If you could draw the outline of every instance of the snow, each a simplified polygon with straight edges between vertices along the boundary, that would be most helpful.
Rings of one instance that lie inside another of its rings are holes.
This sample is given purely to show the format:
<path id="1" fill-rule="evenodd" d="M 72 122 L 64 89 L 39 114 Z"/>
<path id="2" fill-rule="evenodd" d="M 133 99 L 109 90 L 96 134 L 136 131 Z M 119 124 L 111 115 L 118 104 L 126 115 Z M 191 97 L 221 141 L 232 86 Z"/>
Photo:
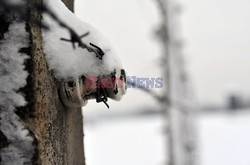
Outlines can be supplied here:
<path id="1" fill-rule="evenodd" d="M 85 144 L 86 164 L 97 165 L 151 165 L 164 164 L 165 160 L 165 139 L 163 131 L 163 122 L 160 116 L 152 116 L 148 117 L 134 118 L 112 120 L 109 119 L 105 121 L 91 125 L 89 124 L 85 125 L 85 136 L 84 138 Z"/>
<path id="2" fill-rule="evenodd" d="M 200 141 L 199 145 L 200 151 L 200 164 L 203 165 L 250 165 L 250 159 L 249 155 L 250 151 L 250 113 L 248 109 L 248 111 L 235 113 L 224 113 L 206 114 L 202 114 L 199 118 L 199 137 Z"/>
<path id="3" fill-rule="evenodd" d="M 24 71 L 24 67 L 23 63 L 28 58 L 24 54 L 18 53 L 20 48 L 27 47 L 28 45 L 28 35 L 25 30 L 25 23 L 12 23 L 9 28 L 9 32 L 5 34 L 4 39 L 0 44 L 0 97 L 0 120 L 1 130 L 9 141 L 9 145 L 5 148 L 2 148 L 0 152 L 0 156 L 2 159 L 2 165 L 15 165 L 31 163 L 31 160 L 34 152 L 33 141 L 32 137 L 29 136 L 27 131 L 19 120 L 19 119 L 15 112 L 16 107 L 22 106 L 26 103 L 24 98 L 21 94 L 17 93 L 18 89 L 26 85 L 27 72 Z"/>
<path id="4" fill-rule="evenodd" d="M 107 118 L 93 123 L 85 123 L 85 151 L 87 164 L 96 165 L 142 165 L 147 165 L 164 164 L 167 154 L 165 148 L 165 135 L 162 133 L 164 121 L 158 116 L 151 116 L 153 117 L 130 118 L 124 119 L 120 118 L 114 119 Z M 198 115 L 197 129 L 198 139 L 198 161 L 197 165 L 250 165 L 250 159 L 249 155 L 250 151 L 250 112 L 248 111 L 232 113 L 215 113 L 207 114 L 205 113 Z"/>
<path id="5" fill-rule="evenodd" d="M 70 11 L 67 8 L 60 0 L 45 0 L 45 5 L 51 9 L 56 16 L 75 31 L 79 36 L 84 34 L 90 31 L 90 34 L 81 40 L 86 44 L 93 43 L 102 49 L 105 53 L 102 60 L 98 59 L 94 53 L 91 53 L 84 49 L 78 47 L 74 50 L 71 43 L 59 40 L 62 38 L 70 39 L 70 35 L 68 30 L 59 26 L 57 22 L 51 18 L 48 14 L 44 13 L 43 16 L 43 22 L 50 27 L 49 31 L 43 30 L 44 47 L 44 51 L 46 55 L 50 69 L 54 71 L 56 78 L 61 79 L 73 78 L 77 78 L 82 75 L 89 75 L 93 76 L 104 75 L 110 74 L 115 68 L 122 69 L 120 61 L 114 49 L 111 45 L 109 41 L 97 30 L 93 27 L 87 23 L 83 22 L 79 19 Z"/>

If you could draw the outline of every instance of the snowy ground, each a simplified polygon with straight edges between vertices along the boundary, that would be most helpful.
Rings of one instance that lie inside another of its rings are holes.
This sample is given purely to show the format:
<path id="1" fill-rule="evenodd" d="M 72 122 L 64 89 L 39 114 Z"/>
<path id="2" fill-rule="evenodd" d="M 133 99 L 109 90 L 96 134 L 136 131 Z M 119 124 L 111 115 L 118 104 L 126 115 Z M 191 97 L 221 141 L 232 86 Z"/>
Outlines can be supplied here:
<path id="1" fill-rule="evenodd" d="M 200 164 L 205 165 L 250 165 L 250 155 L 249 157 L 250 149 L 250 111 L 243 111 L 245 112 L 232 113 L 202 114 L 199 119 L 199 125 L 198 130 L 200 142 L 199 144 L 200 148 Z"/>
<path id="2" fill-rule="evenodd" d="M 86 161 L 88 165 L 164 165 L 164 146 L 163 125 L 160 116 L 153 116 L 155 117 L 134 118 L 124 119 L 120 119 L 98 123 L 95 125 L 87 125 L 85 128 L 85 141 L 86 157 Z"/>
<path id="3" fill-rule="evenodd" d="M 113 119 L 109 121 L 103 120 L 101 123 L 87 124 L 85 130 L 85 143 L 87 164 L 92 165 L 163 165 L 165 160 L 165 141 L 163 131 L 163 122 L 161 116 L 154 116 L 150 117 L 133 118 L 121 119 Z M 198 165 L 250 165 L 250 159 L 249 155 L 250 151 L 250 111 L 242 111 L 235 113 L 204 113 L 199 116 L 197 124 L 198 124 L 197 130 L 199 142 L 198 141 L 199 153 L 198 151 L 199 161 Z"/>

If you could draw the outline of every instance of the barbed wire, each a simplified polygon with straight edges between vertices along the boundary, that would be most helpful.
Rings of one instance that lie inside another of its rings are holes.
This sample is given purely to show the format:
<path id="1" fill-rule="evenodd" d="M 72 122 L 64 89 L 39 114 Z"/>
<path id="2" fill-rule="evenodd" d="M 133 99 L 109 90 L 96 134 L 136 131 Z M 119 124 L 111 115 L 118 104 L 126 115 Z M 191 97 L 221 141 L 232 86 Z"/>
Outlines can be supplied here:
<path id="1" fill-rule="evenodd" d="M 145 86 L 143 86 L 139 84 L 138 84 L 135 82 L 129 81 L 127 78 L 127 85 L 129 85 L 133 87 L 137 87 L 135 88 L 138 89 L 148 94 L 154 98 L 156 100 L 161 103 L 167 103 L 168 99 L 167 96 L 162 95 L 164 96 L 158 94 L 152 90 L 148 88 L 145 88 Z"/>
<path id="2" fill-rule="evenodd" d="M 47 6 L 43 4 L 34 3 L 30 2 L 27 0 L 27 5 L 23 4 L 11 4 L 6 0 L 0 0 L 0 15 L 4 18 L 11 18 L 11 15 L 14 15 L 15 21 L 21 22 L 25 22 L 28 20 L 32 23 L 33 23 L 46 30 L 50 30 L 50 27 L 44 23 L 40 20 L 36 19 L 31 19 L 29 16 L 29 12 L 35 9 L 36 10 L 43 13 L 48 14 L 54 21 L 58 23 L 59 26 L 66 29 L 70 35 L 70 39 L 64 38 L 60 38 L 61 41 L 68 42 L 72 44 L 73 49 L 76 49 L 76 45 L 77 43 L 79 48 L 86 49 L 89 53 L 93 52 L 99 60 L 102 60 L 104 55 L 105 55 L 104 51 L 99 47 L 96 45 L 92 43 L 87 44 L 82 41 L 81 39 L 89 35 L 91 33 L 89 32 L 84 33 L 86 34 L 78 35 L 77 33 L 73 28 L 66 24 L 63 20 L 59 19 L 57 15 Z M 145 92 L 160 102 L 163 103 L 167 101 L 167 97 L 156 94 L 153 90 L 143 87 L 133 82 L 127 81 L 127 85 L 136 86 L 140 90 L 144 91 Z M 8 22 L 11 20 L 5 20 Z"/>
<path id="3" fill-rule="evenodd" d="M 23 4 L 12 4 L 8 2 L 5 0 L 0 0 L 0 15 L 4 17 L 5 18 L 10 18 L 10 14 L 11 16 L 13 14 L 16 19 L 16 21 L 23 22 L 28 21 L 29 17 L 28 11 L 37 10 L 43 13 L 45 13 L 49 15 L 54 21 L 58 23 L 59 26 L 69 31 L 70 37 L 69 39 L 61 38 L 59 39 L 66 42 L 70 42 L 72 45 L 73 49 L 76 49 L 76 44 L 78 44 L 78 48 L 79 47 L 83 49 L 87 49 L 87 51 L 91 53 L 93 52 L 99 60 L 102 60 L 104 55 L 105 55 L 104 51 L 99 47 L 93 43 L 84 43 L 81 39 L 89 35 L 90 33 L 91 32 L 86 32 L 86 33 L 82 35 L 78 35 L 76 31 L 62 20 L 58 18 L 58 16 L 47 6 L 43 4 L 34 3 L 27 1 L 27 5 Z M 47 30 L 49 30 L 50 27 L 41 21 L 37 19 L 32 19 L 31 22 Z M 9 23 L 9 20 L 5 20 L 8 21 Z"/>

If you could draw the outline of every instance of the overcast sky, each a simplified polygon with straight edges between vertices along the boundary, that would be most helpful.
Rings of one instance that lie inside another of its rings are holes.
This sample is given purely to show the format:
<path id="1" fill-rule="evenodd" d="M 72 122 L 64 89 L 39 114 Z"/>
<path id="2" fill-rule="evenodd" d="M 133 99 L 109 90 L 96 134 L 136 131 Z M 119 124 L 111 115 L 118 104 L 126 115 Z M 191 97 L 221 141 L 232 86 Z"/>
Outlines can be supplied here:
<path id="1" fill-rule="evenodd" d="M 179 18 L 182 36 L 184 40 L 185 46 L 183 51 L 187 62 L 187 67 L 190 73 L 198 101 L 201 103 L 223 103 L 225 95 L 231 91 L 238 91 L 247 95 L 250 91 L 249 83 L 250 57 L 250 0 L 244 0 L 181 0 L 182 13 Z M 154 0 L 107 0 L 103 1 L 97 0 L 76 0 L 76 14 L 84 21 L 88 22 L 104 33 L 110 40 L 116 48 L 125 68 L 129 75 L 136 75 L 142 77 L 157 77 L 161 76 L 159 66 L 160 62 L 159 58 L 161 54 L 159 44 L 155 39 L 153 33 L 159 21 L 159 17 Z M 146 105 L 153 106 L 157 104 L 150 97 L 138 91 L 129 90 L 122 103 L 109 102 L 115 108 L 122 107 L 129 104 L 130 107 Z M 91 108 L 96 106 L 94 103 L 89 105 Z M 101 108 L 104 105 L 97 105 Z"/>
<path id="2" fill-rule="evenodd" d="M 181 19 L 182 23 L 183 37 L 186 43 L 185 53 L 188 57 L 189 66 L 197 94 L 200 102 L 222 102 L 224 98 L 225 94 L 236 91 L 240 92 L 245 95 L 249 95 L 250 91 L 250 45 L 250 0 L 202 0 L 204 1 L 196 0 L 182 0 L 183 12 Z"/>

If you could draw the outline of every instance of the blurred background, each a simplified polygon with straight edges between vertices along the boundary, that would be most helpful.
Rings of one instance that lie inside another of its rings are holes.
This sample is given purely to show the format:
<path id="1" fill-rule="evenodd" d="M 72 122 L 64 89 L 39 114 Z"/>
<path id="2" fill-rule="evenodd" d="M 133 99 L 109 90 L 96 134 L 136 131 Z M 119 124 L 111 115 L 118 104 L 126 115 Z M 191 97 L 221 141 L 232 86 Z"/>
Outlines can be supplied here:
<path id="1" fill-rule="evenodd" d="M 77 16 L 82 20 L 91 24 L 104 33 L 116 49 L 128 76 L 137 76 L 137 78 L 164 78 L 164 88 L 149 88 L 150 92 L 146 92 L 140 89 L 129 88 L 121 103 L 109 100 L 110 110 L 104 104 L 97 104 L 92 100 L 83 110 L 85 126 L 85 142 L 86 162 L 90 165 L 250 165 L 250 150 L 250 72 L 250 46 L 250 0 L 244 0 L 153 0 L 76 0 L 75 7 Z"/>

